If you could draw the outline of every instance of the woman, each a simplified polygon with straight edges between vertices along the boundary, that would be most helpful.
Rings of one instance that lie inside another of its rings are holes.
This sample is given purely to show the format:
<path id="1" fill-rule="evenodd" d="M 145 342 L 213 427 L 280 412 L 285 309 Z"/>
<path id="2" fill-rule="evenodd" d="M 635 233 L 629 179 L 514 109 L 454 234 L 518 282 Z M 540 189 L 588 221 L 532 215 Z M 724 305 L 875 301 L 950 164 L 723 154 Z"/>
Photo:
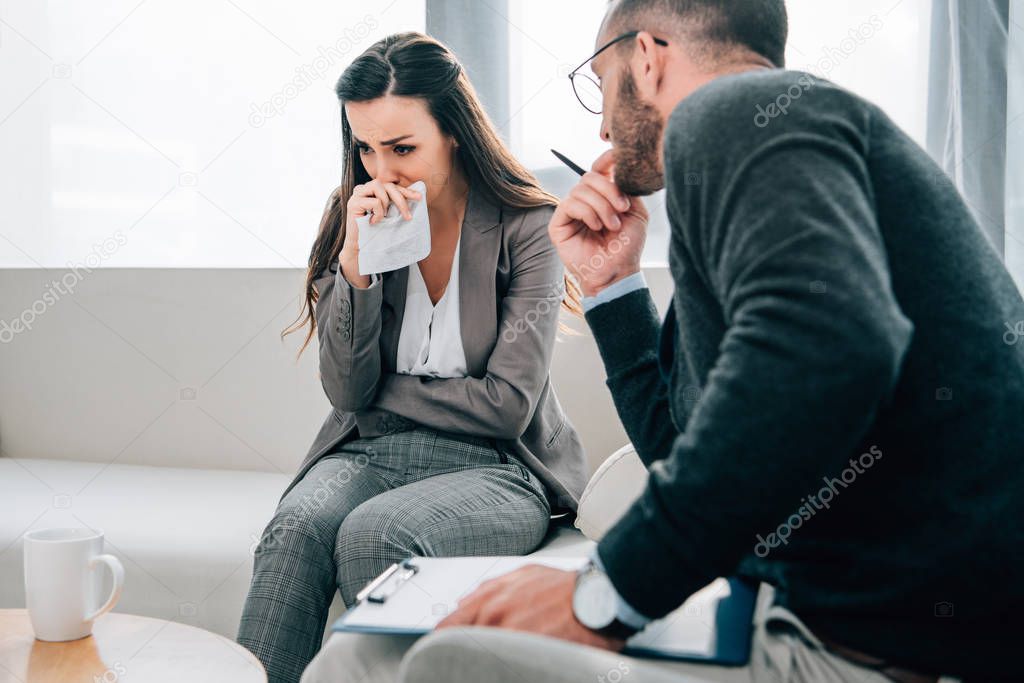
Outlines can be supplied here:
<path id="1" fill-rule="evenodd" d="M 578 313 L 578 291 L 568 283 L 546 230 L 556 200 L 506 151 L 456 58 L 445 46 L 422 34 L 406 33 L 382 39 L 355 60 L 338 79 L 344 153 L 343 183 L 330 197 L 310 259 L 304 320 L 319 336 L 321 381 L 333 408 L 257 547 L 252 581 L 237 640 L 258 655 L 272 681 L 296 681 L 321 644 L 328 609 L 336 587 L 348 606 L 359 590 L 389 565 L 406 556 L 515 555 L 529 553 L 544 539 L 552 512 L 574 510 L 588 475 L 580 442 L 557 401 L 548 376 L 560 304 Z M 409 201 L 427 201 L 432 251 L 418 264 L 372 277 L 359 274 L 357 217 L 369 214 L 370 231 L 393 203 L 409 219 Z M 425 198 L 408 188 L 418 180 L 426 184 Z"/>

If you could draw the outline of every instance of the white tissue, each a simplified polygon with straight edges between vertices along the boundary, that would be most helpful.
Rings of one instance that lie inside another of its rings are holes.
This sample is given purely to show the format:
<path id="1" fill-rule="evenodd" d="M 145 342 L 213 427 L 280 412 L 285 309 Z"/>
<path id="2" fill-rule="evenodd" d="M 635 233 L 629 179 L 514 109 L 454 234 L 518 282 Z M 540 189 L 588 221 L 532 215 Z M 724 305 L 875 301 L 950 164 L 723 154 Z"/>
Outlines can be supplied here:
<path id="1" fill-rule="evenodd" d="M 412 216 L 411 220 L 405 220 L 394 201 L 390 203 L 385 217 L 375 224 L 370 225 L 370 215 L 357 217 L 359 254 L 358 263 L 360 275 L 389 272 L 416 263 L 429 255 L 431 247 L 430 231 L 426 201 L 426 187 L 424 181 L 416 181 L 409 188 L 420 193 L 422 200 L 407 200 Z"/>

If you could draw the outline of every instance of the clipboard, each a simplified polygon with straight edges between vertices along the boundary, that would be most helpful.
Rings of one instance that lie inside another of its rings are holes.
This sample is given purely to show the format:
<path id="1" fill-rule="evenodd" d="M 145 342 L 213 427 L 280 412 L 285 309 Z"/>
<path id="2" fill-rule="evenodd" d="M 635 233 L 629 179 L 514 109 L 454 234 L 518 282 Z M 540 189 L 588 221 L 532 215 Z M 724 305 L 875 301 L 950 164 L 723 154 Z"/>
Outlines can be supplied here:
<path id="1" fill-rule="evenodd" d="M 448 558 L 411 557 L 393 565 L 360 591 L 354 604 L 331 627 L 332 631 L 375 634 L 420 635 L 428 633 L 483 581 L 507 573 L 527 564 L 540 564 L 574 572 L 588 562 L 586 557 L 514 557 L 479 556 Z M 749 660 L 757 586 L 734 577 L 717 579 L 693 595 L 681 606 L 664 617 L 654 621 L 627 641 L 623 654 L 640 657 L 704 662 L 727 666 L 744 666 Z"/>

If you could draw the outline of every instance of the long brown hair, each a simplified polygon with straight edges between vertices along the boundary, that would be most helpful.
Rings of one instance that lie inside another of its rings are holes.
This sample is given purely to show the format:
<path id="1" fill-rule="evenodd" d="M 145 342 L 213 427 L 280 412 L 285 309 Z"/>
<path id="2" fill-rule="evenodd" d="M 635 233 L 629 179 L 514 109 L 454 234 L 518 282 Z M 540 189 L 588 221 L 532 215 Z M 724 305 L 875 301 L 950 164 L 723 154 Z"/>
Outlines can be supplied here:
<path id="1" fill-rule="evenodd" d="M 355 186 L 371 180 L 355 150 L 344 104 L 349 101 L 369 101 L 387 94 L 423 98 L 443 134 L 452 136 L 458 144 L 455 154 L 470 186 L 486 193 L 498 204 L 514 208 L 531 208 L 558 204 L 557 199 L 542 188 L 537 180 L 505 147 L 456 56 L 442 43 L 417 31 L 390 35 L 372 45 L 346 68 L 337 82 L 336 91 L 340 103 L 343 151 L 342 183 L 329 197 L 309 259 L 304 303 L 296 321 L 281 334 L 282 338 L 309 322 L 309 329 L 298 355 L 302 353 L 316 332 L 315 305 L 319 297 L 312 282 L 338 257 L 344 242 L 347 204 Z M 566 276 L 563 308 L 581 316 L 580 290 L 573 280 Z"/>

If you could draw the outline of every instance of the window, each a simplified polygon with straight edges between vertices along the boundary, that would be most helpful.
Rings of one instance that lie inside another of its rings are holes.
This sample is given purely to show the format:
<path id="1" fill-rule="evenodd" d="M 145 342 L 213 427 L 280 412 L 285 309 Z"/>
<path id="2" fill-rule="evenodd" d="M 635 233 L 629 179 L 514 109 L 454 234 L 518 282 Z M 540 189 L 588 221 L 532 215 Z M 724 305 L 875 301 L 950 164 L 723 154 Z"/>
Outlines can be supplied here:
<path id="1" fill-rule="evenodd" d="M 0 13 L 0 223 L 0 267 L 66 267 L 71 264 L 110 267 L 305 267 L 326 198 L 340 181 L 340 117 L 333 89 L 338 75 L 351 58 L 387 32 L 424 29 L 424 0 L 390 0 L 372 3 L 312 2 L 299 5 L 261 0 L 228 0 L 212 3 L 115 2 L 86 3 L 63 1 L 5 3 Z"/>
<path id="2" fill-rule="evenodd" d="M 264 0 L 227 0 L 218 3 L 178 4 L 126 1 L 83 5 L 69 0 L 32 2 L 25 0 L 0 7 L 0 267 L 62 268 L 78 264 L 105 267 L 304 267 L 327 196 L 340 180 L 339 112 L 332 87 L 344 66 L 368 45 L 389 32 L 425 29 L 428 0 L 381 0 L 363 4 L 316 1 L 296 6 Z M 575 183 L 575 176 L 550 156 L 552 146 L 586 166 L 606 147 L 598 138 L 599 117 L 584 112 L 574 98 L 566 74 L 591 52 L 606 3 L 589 0 L 517 0 L 486 9 L 503 12 L 499 30 L 509 31 L 509 120 L 500 122 L 513 150 L 559 196 Z M 815 0 L 788 0 L 791 28 L 789 66 L 823 75 L 877 102 L 920 143 L 924 138 L 928 0 L 872 0 L 824 5 Z M 650 265 L 665 262 L 668 229 L 660 193 L 647 201 L 653 215 L 645 259 Z M 473 31 L 473 22 L 455 23 L 457 30 Z"/>

